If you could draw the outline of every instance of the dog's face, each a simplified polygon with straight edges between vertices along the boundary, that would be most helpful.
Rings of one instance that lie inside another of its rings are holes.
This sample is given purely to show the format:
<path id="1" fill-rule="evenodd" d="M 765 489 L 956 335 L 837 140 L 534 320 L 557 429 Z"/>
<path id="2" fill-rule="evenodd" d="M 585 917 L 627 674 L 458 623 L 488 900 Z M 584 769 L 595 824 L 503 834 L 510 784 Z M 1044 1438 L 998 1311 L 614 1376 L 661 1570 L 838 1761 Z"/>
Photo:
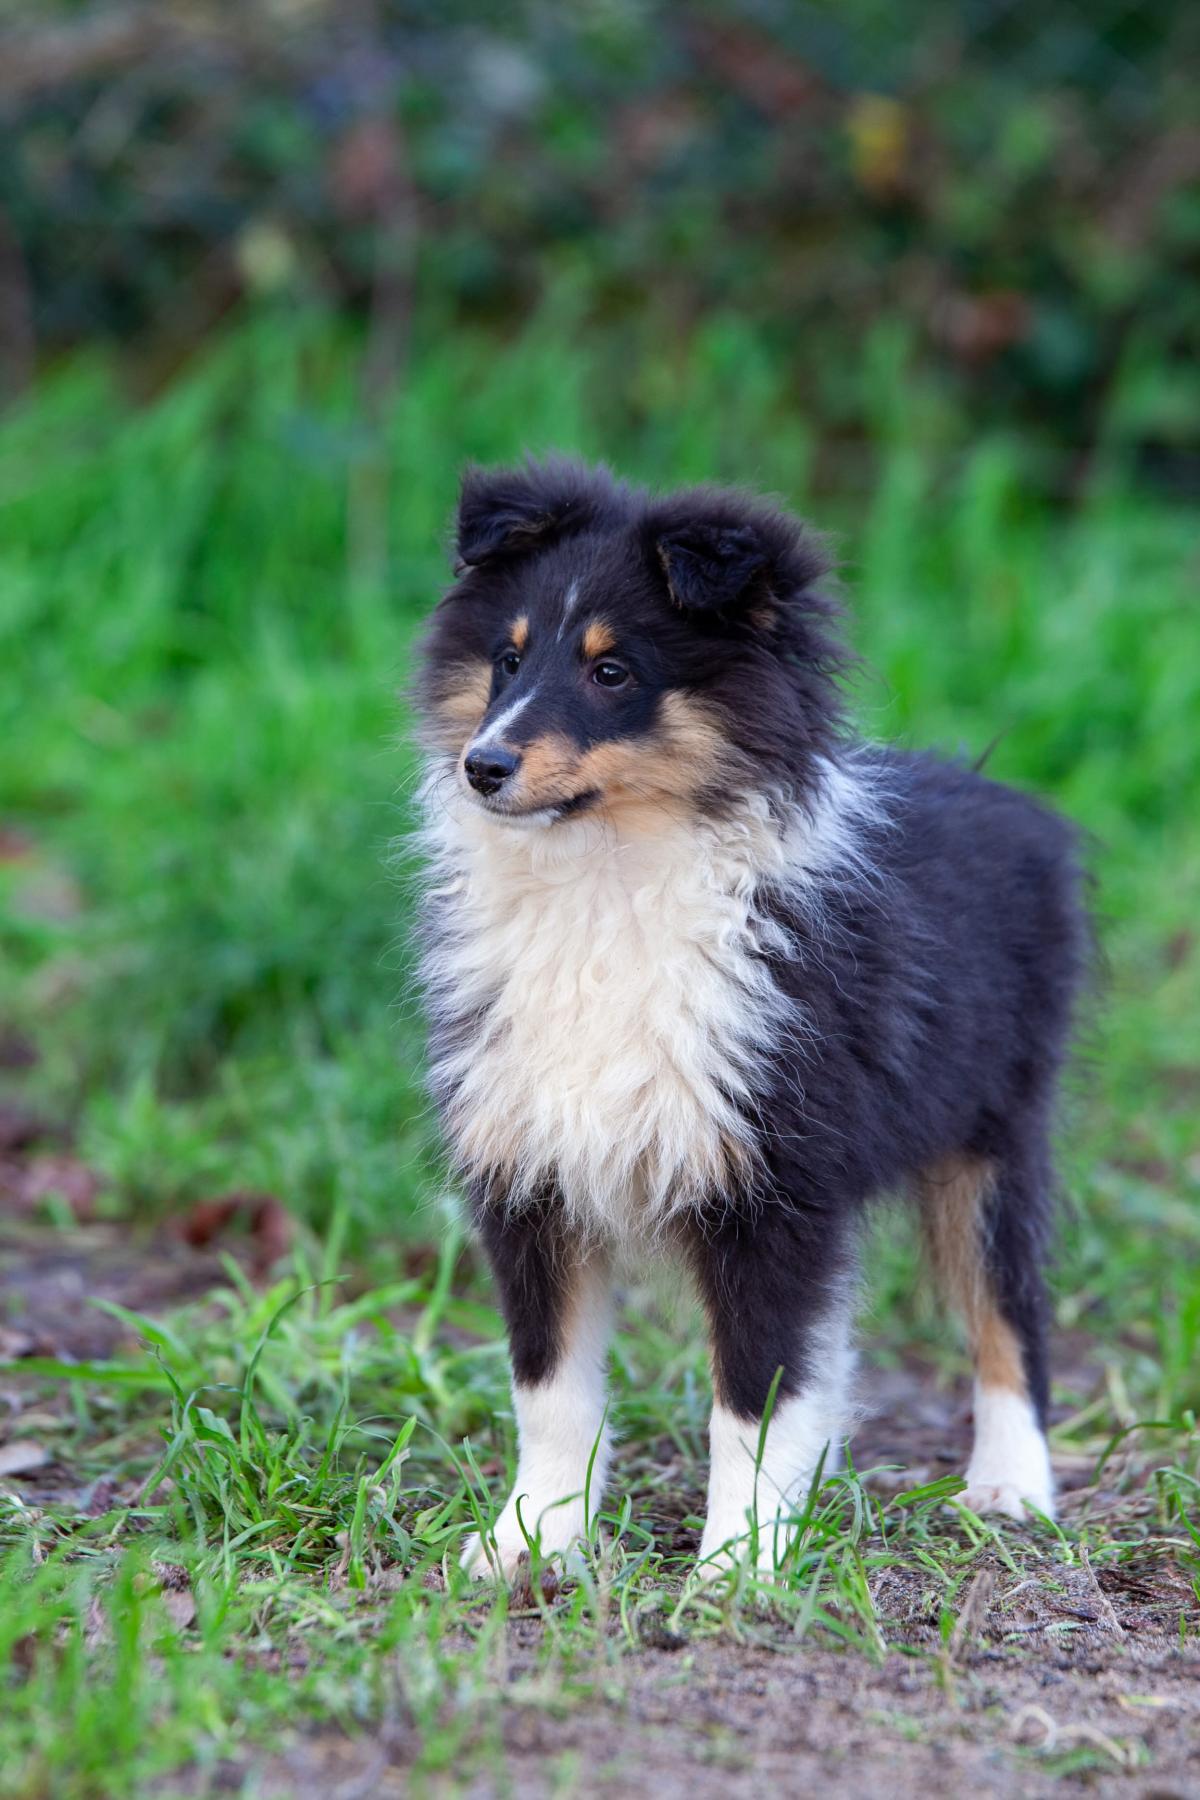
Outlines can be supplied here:
<path id="1" fill-rule="evenodd" d="M 567 538 L 528 556 L 504 558 L 472 570 L 453 603 L 455 662 L 438 679 L 436 713 L 463 789 L 497 819 L 547 824 L 599 807 L 681 797 L 714 777 L 723 752 L 722 740 L 693 692 L 701 669 L 689 634 L 662 591 L 661 572 L 647 569 L 627 533 Z"/>
<path id="2" fill-rule="evenodd" d="M 545 826 L 591 811 L 635 810 L 696 802 L 713 807 L 767 773 L 775 785 L 802 785 L 796 764 L 821 749 L 837 717 L 828 679 L 832 645 L 819 629 L 830 608 L 810 591 L 824 564 L 796 522 L 735 496 L 704 490 L 655 502 L 596 472 L 560 463 L 512 472 L 468 474 L 457 521 L 460 580 L 440 605 L 426 646 L 424 700 L 429 744 L 449 759 L 464 793 L 497 822 Z"/>

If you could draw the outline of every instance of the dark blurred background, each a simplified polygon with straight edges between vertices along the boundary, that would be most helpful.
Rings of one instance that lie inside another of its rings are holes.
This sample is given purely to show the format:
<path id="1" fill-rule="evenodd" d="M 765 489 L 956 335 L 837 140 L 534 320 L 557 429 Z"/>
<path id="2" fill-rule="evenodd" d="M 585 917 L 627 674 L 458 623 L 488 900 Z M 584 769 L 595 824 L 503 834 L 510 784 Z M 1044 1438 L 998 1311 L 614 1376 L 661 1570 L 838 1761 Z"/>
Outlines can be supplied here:
<path id="1" fill-rule="evenodd" d="M 637 0 L 503 6 L 314 0 L 49 0 L 10 11 L 0 33 L 0 358 L 10 394 L 67 346 L 104 338 L 131 348 L 137 380 L 151 387 L 248 296 L 349 307 L 372 323 L 372 388 L 394 376 L 417 314 L 511 328 L 554 296 L 583 325 L 640 342 L 683 334 L 714 309 L 732 309 L 759 335 L 821 439 L 820 479 L 856 480 L 872 407 L 855 365 L 872 328 L 885 319 L 979 431 L 998 424 L 1021 432 L 1029 477 L 1057 495 L 1076 492 L 1102 433 L 1121 441 L 1146 480 L 1184 491 L 1200 470 L 1200 104 L 1200 8 L 1180 2 L 963 0 L 904 8 L 863 0 L 808 4 L 739 0 L 684 6 Z"/>

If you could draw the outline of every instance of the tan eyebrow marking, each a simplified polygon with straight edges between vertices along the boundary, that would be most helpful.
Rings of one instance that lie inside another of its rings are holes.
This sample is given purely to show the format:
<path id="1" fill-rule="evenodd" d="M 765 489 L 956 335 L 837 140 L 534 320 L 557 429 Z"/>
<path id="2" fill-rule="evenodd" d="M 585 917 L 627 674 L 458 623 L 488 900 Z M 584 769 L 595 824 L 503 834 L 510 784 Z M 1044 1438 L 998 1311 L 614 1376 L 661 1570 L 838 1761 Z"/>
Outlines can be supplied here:
<path id="1" fill-rule="evenodd" d="M 602 621 L 591 621 L 586 629 L 582 642 L 583 654 L 589 659 L 601 656 L 613 650 L 616 645 L 616 638 L 609 626 Z"/>
<path id="2" fill-rule="evenodd" d="M 514 647 L 519 651 L 525 651 L 529 636 L 529 620 L 527 615 L 521 615 L 513 622 L 510 633 L 510 639 Z"/>

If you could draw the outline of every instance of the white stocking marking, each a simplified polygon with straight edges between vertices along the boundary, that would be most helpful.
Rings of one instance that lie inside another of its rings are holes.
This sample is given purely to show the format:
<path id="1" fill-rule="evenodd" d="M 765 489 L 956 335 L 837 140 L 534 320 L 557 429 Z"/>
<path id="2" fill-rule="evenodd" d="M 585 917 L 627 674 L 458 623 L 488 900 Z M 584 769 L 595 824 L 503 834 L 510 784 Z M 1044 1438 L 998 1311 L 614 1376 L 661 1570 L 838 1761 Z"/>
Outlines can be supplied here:
<path id="1" fill-rule="evenodd" d="M 611 1446 L 604 1418 L 606 1396 L 605 1363 L 611 1316 L 610 1288 L 607 1271 L 595 1263 L 582 1271 L 565 1319 L 563 1349 L 551 1377 L 535 1386 L 512 1387 L 519 1437 L 518 1467 L 513 1490 L 493 1529 L 495 1549 L 473 1534 L 463 1551 L 463 1566 L 477 1577 L 496 1571 L 510 1579 L 527 1547 L 526 1535 L 539 1542 L 543 1556 L 569 1552 L 586 1533 L 601 1500 Z"/>
<path id="2" fill-rule="evenodd" d="M 776 1568 L 791 1537 L 790 1517 L 802 1506 L 823 1451 L 826 1474 L 837 1468 L 846 1427 L 854 1359 L 849 1340 L 849 1315 L 840 1311 L 816 1344 L 817 1373 L 796 1393 L 777 1400 L 768 1427 L 760 1466 L 756 1467 L 761 1422 L 741 1419 L 718 1403 L 714 1406 L 710 1427 L 710 1472 L 707 1516 L 699 1553 L 702 1575 L 718 1574 L 739 1551 L 745 1553 L 753 1516 L 758 1528 L 758 1566 L 765 1571 Z M 742 1541 L 732 1552 L 726 1548 L 732 1539 Z"/>

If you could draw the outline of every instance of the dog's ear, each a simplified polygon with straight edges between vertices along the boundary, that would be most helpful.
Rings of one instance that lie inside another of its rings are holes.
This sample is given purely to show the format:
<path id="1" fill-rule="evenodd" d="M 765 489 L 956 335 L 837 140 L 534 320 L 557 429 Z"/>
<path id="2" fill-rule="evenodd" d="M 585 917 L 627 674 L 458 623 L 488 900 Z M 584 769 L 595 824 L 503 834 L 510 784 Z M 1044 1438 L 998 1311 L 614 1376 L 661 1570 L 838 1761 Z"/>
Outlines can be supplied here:
<path id="1" fill-rule="evenodd" d="M 683 611 L 731 611 L 761 591 L 768 571 L 769 554 L 760 532 L 753 524 L 699 519 L 663 531 L 655 540 L 655 551 L 663 569 L 671 599 Z"/>
<path id="2" fill-rule="evenodd" d="M 741 619 L 758 628 L 772 621 L 781 607 L 793 613 L 823 609 L 815 587 L 829 570 L 823 544 L 791 513 L 733 490 L 696 488 L 651 504 L 642 522 L 649 561 L 661 570 L 671 602 L 685 613 Z"/>
<path id="3" fill-rule="evenodd" d="M 597 514 L 610 489 L 601 476 L 570 462 L 555 462 L 512 469 L 488 470 L 472 465 L 463 474 L 457 520 L 456 555 L 459 570 L 496 560 L 514 558 L 584 528 Z"/>

